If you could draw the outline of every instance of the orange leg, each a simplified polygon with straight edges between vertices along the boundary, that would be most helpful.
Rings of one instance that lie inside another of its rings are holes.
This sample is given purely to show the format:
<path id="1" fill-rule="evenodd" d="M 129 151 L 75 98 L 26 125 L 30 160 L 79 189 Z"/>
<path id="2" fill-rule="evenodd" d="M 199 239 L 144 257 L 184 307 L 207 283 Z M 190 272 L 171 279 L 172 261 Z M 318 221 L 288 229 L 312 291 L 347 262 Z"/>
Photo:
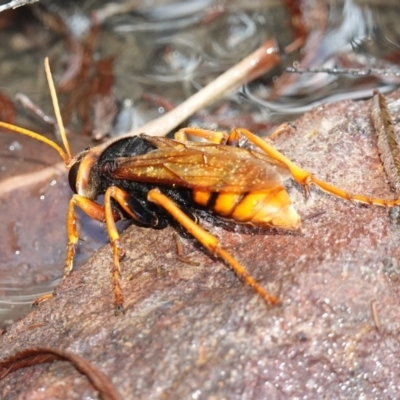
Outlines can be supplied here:
<path id="1" fill-rule="evenodd" d="M 79 233 L 77 227 L 77 220 L 74 208 L 76 206 L 80 207 L 88 216 L 96 220 L 101 221 L 105 221 L 105 215 L 103 207 L 93 201 L 81 196 L 74 194 L 69 203 L 67 215 L 67 230 L 68 240 L 66 261 L 64 269 L 63 279 L 65 279 L 71 272 L 73 268 L 73 261 L 79 237 Z M 36 306 L 52 297 L 54 294 L 46 294 L 38 298 L 33 302 L 33 306 Z M 118 219 L 118 215 L 114 215 L 114 218 Z"/>
<path id="2" fill-rule="evenodd" d="M 191 234 L 206 248 L 211 252 L 226 261 L 232 269 L 239 277 L 245 283 L 250 286 L 269 304 L 277 304 L 278 300 L 276 297 L 268 293 L 265 289 L 260 286 L 244 267 L 231 256 L 226 250 L 221 247 L 218 239 L 214 236 L 205 230 L 188 217 L 171 199 L 163 194 L 157 189 L 153 189 L 148 194 L 148 200 L 162 207 L 167 211 Z"/>
<path id="3" fill-rule="evenodd" d="M 190 135 L 203 138 L 213 143 L 227 145 L 235 147 L 239 147 L 239 142 L 242 135 L 236 130 L 232 130 L 229 135 L 225 132 L 221 131 L 217 131 L 207 130 L 199 128 L 195 128 L 187 127 L 188 128 L 183 128 L 176 132 L 174 136 L 175 140 L 183 142 L 188 141 L 187 135 Z"/>
<path id="4" fill-rule="evenodd" d="M 115 307 L 116 313 L 124 312 L 123 297 L 120 282 L 120 258 L 123 254 L 120 243 L 120 237 L 116 227 L 113 211 L 111 205 L 111 199 L 113 199 L 135 220 L 140 222 L 140 218 L 128 206 L 129 194 L 123 190 L 115 186 L 111 186 L 106 191 L 104 198 L 104 203 L 105 219 L 110 241 L 113 251 L 113 265 L 112 270 L 113 288 L 115 299 Z"/>
<path id="5" fill-rule="evenodd" d="M 302 169 L 265 141 L 244 128 L 236 128 L 231 131 L 229 135 L 223 132 L 217 132 L 206 130 L 199 128 L 183 128 L 176 133 L 175 139 L 182 141 L 187 140 L 185 135 L 188 134 L 199 137 L 202 137 L 215 143 L 225 144 L 234 146 L 238 146 L 240 135 L 244 136 L 252 143 L 262 150 L 272 158 L 282 163 L 289 169 L 294 180 L 301 185 L 304 189 L 306 196 L 308 195 L 310 185 L 314 184 L 322 190 L 340 198 L 353 202 L 357 202 L 376 205 L 386 207 L 392 207 L 400 205 L 400 199 L 392 200 L 388 200 L 355 194 L 351 194 L 326 182 L 320 180 L 308 171 Z M 270 135 L 272 137 L 288 131 L 289 127 L 287 124 L 282 124 Z"/>
<path id="6" fill-rule="evenodd" d="M 122 217 L 112 209 L 111 202 L 113 198 L 135 221 L 141 221 L 130 208 L 128 204 L 129 194 L 117 187 L 112 186 L 107 189 L 104 199 L 104 207 L 84 197 L 75 194 L 70 201 L 68 209 L 67 222 L 68 244 L 66 262 L 63 278 L 64 279 L 70 274 L 73 268 L 73 261 L 79 237 L 79 233 L 77 227 L 77 220 L 74 209 L 77 205 L 90 217 L 99 221 L 106 222 L 107 229 L 113 251 L 113 261 L 112 274 L 116 313 L 124 312 L 123 299 L 120 283 L 120 269 L 119 262 L 120 258 L 123 253 L 120 245 L 119 236 L 115 222 Z M 34 305 L 37 305 L 50 298 L 53 294 L 47 294 L 35 300 Z"/>
<path id="7" fill-rule="evenodd" d="M 74 207 L 77 206 L 83 210 L 89 217 L 104 223 L 105 219 L 104 207 L 98 204 L 93 201 L 81 196 L 74 194 L 69 203 L 67 217 L 67 226 L 68 242 L 66 262 L 64 272 L 64 278 L 70 274 L 73 268 L 73 261 L 75 254 L 77 244 L 79 240 L 79 234 L 77 226 L 77 219 L 75 213 Z"/>
<path id="8" fill-rule="evenodd" d="M 203 138 L 213 143 L 221 144 L 225 144 L 228 136 L 225 132 L 221 132 L 191 127 L 187 127 L 181 129 L 174 134 L 174 139 L 183 142 L 188 141 L 187 135 L 190 135 Z"/>
<path id="9" fill-rule="evenodd" d="M 251 142 L 260 148 L 268 155 L 274 159 L 284 163 L 290 171 L 294 180 L 304 187 L 306 193 L 308 193 L 308 187 L 310 184 L 314 184 L 322 190 L 327 192 L 337 197 L 339 197 L 352 202 L 357 202 L 387 207 L 393 207 L 400 204 L 400 199 L 394 200 L 388 200 L 360 195 L 351 194 L 343 190 L 318 179 L 309 172 L 300 168 L 272 146 L 260 138 L 243 128 L 234 129 L 239 132 L 247 138 Z"/>

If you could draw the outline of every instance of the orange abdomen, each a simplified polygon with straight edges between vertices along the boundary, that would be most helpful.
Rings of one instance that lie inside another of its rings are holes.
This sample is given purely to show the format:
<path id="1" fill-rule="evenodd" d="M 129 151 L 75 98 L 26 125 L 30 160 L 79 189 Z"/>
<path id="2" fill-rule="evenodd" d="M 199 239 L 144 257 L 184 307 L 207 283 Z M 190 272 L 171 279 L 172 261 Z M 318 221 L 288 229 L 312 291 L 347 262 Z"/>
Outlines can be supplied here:
<path id="1" fill-rule="evenodd" d="M 301 221 L 299 216 L 291 203 L 290 199 L 284 187 L 280 185 L 272 188 L 244 193 L 236 193 L 224 192 L 216 193 L 194 189 L 193 192 L 193 199 L 197 204 L 207 208 L 219 216 L 226 219 L 230 219 L 238 223 L 249 224 L 262 227 L 268 226 L 292 230 L 298 229 L 301 225 Z"/>

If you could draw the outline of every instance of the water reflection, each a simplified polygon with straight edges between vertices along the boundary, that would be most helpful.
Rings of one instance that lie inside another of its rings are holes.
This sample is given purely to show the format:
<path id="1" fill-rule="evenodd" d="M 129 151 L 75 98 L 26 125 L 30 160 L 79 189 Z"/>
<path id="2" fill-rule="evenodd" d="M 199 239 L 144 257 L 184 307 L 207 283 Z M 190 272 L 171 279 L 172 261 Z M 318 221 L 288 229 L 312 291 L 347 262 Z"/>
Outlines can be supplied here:
<path id="1" fill-rule="evenodd" d="M 316 66 L 329 68 L 381 68 L 385 69 L 398 68 L 399 54 L 400 32 L 398 26 L 389 32 L 388 28 L 393 22 L 393 11 L 398 12 L 398 7 L 392 8 L 388 2 L 382 2 L 380 7 L 372 3 L 347 0 L 343 4 L 331 5 L 327 14 L 326 23 L 310 31 L 307 43 L 304 48 L 304 57 L 292 64 L 296 67 L 305 68 Z M 246 84 L 245 90 L 249 97 L 276 112 L 285 113 L 302 113 L 322 103 L 337 101 L 345 99 L 358 99 L 370 97 L 374 89 L 378 89 L 384 93 L 393 90 L 398 83 L 398 80 L 388 79 L 383 76 L 370 76 L 366 78 L 342 75 L 318 74 L 310 73 L 288 78 L 284 84 L 279 84 L 272 88 L 261 88 L 258 82 Z"/>
<path id="2" fill-rule="evenodd" d="M 279 44 L 289 43 L 288 30 L 279 30 L 278 27 L 285 26 L 285 22 L 273 21 L 274 15 L 287 17 L 279 7 L 266 4 L 256 10 L 246 5 L 233 4 L 212 21 L 193 24 L 172 33 L 168 29 L 168 39 L 144 39 L 152 49 L 157 49 L 138 70 L 133 66 L 134 75 L 133 79 L 150 87 L 145 89 L 169 96 L 176 103 L 197 91 L 207 83 L 255 49 L 268 37 L 275 36 Z M 397 65 L 390 61 L 398 58 L 399 29 L 389 30 L 387 20 L 390 27 L 393 22 L 393 6 L 384 2 L 378 7 L 372 3 L 347 0 L 346 1 L 323 6 L 319 4 L 319 8 L 311 19 L 309 35 L 301 55 L 284 60 L 287 66 L 294 65 L 300 67 L 324 66 L 330 68 L 350 66 L 367 69 L 370 65 L 390 68 Z M 378 88 L 384 93 L 392 90 L 398 83 L 380 76 L 372 79 L 362 79 L 349 76 L 336 76 L 325 74 L 308 74 L 274 79 L 284 72 L 284 64 L 270 74 L 256 81 L 247 84 L 237 92 L 262 108 L 269 111 L 269 122 L 280 121 L 306 111 L 324 102 L 369 97 L 374 89 Z M 207 7 L 197 11 L 203 16 L 195 15 L 200 21 L 205 21 L 204 15 L 207 15 Z M 193 14 L 183 15 L 180 16 L 180 22 L 186 18 L 192 23 Z M 119 25 L 114 23 L 113 30 L 121 34 Z M 132 23 L 132 33 L 136 25 Z M 127 35 L 128 29 L 122 35 Z"/>
<path id="3" fill-rule="evenodd" d="M 181 82 L 191 77 L 198 68 L 202 61 L 201 54 L 201 50 L 197 44 L 193 39 L 185 37 L 175 37 L 170 38 L 163 38 L 158 40 L 153 43 L 153 51 L 152 64 L 144 66 L 143 70 L 132 70 L 132 78 L 142 83 L 152 84 L 155 83 L 170 83 Z"/>
<path id="4" fill-rule="evenodd" d="M 257 30 L 257 23 L 251 16 L 243 12 L 235 14 L 226 14 L 219 19 L 219 23 L 214 26 L 209 33 L 211 40 L 207 41 L 204 51 L 205 55 L 210 62 L 220 66 L 227 63 L 232 65 L 242 59 L 244 54 L 248 54 L 261 45 L 262 36 Z"/>

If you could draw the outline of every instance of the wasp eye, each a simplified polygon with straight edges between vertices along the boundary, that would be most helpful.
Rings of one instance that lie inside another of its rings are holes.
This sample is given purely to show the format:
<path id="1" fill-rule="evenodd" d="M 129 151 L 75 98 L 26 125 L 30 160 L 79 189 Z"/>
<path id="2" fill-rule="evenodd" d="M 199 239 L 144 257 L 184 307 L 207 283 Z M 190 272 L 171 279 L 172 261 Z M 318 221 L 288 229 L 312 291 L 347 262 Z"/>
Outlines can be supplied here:
<path id="1" fill-rule="evenodd" d="M 69 184 L 72 190 L 76 195 L 77 193 L 77 178 L 80 165 L 80 162 L 76 162 L 70 169 L 69 171 L 68 178 Z"/>

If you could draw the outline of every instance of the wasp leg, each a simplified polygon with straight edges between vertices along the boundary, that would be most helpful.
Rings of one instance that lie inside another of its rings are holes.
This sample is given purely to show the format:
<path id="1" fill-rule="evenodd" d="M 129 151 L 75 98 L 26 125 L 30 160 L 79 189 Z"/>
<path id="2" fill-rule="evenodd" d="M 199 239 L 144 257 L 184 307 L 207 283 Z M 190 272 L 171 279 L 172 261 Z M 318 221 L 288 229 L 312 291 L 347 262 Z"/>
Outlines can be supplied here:
<path id="1" fill-rule="evenodd" d="M 222 258 L 227 263 L 243 282 L 250 286 L 269 304 L 277 304 L 278 300 L 276 297 L 268 293 L 265 289 L 260 286 L 244 267 L 229 254 L 225 249 L 221 247 L 218 239 L 214 236 L 205 230 L 188 217 L 170 198 L 163 194 L 158 189 L 154 189 L 148 192 L 148 200 L 162 207 L 168 212 L 191 234 L 206 248 L 211 252 Z"/>
<path id="2" fill-rule="evenodd" d="M 233 129 L 230 133 L 225 144 L 233 147 L 240 147 L 240 139 L 242 135 L 241 135 L 239 131 Z"/>
<path id="3" fill-rule="evenodd" d="M 220 131 L 205 130 L 205 129 L 191 127 L 187 127 L 181 129 L 174 134 L 174 138 L 179 141 L 184 142 L 189 140 L 187 135 L 190 135 L 203 138 L 213 143 L 227 145 L 234 147 L 240 147 L 240 138 L 243 136 L 238 129 L 233 129 L 228 135 L 226 132 Z"/>
<path id="4" fill-rule="evenodd" d="M 64 273 L 64 277 L 68 276 L 71 272 L 73 268 L 73 261 L 75 254 L 77 244 L 79 240 L 79 234 L 77 226 L 77 219 L 74 208 L 77 206 L 83 210 L 90 218 L 103 222 L 105 221 L 104 207 L 98 204 L 93 201 L 81 196 L 74 194 L 69 203 L 67 217 L 67 226 L 68 242 L 66 263 Z"/>
<path id="5" fill-rule="evenodd" d="M 123 299 L 120 283 L 120 258 L 123 254 L 120 243 L 120 237 L 116 227 L 114 215 L 111 200 L 114 199 L 125 212 L 134 220 L 142 224 L 149 226 L 155 226 L 160 225 L 158 220 L 155 216 L 151 215 L 151 220 L 149 219 L 148 210 L 144 210 L 146 215 L 138 214 L 129 206 L 133 199 L 127 192 L 115 186 L 110 186 L 106 191 L 104 198 L 104 205 L 105 219 L 108 233 L 113 251 L 113 264 L 112 271 L 113 287 L 115 298 L 115 305 L 116 313 L 124 312 Z"/>
<path id="6" fill-rule="evenodd" d="M 302 169 L 265 141 L 243 128 L 235 128 L 251 142 L 261 149 L 272 158 L 281 162 L 289 169 L 294 180 L 301 185 L 302 185 L 307 196 L 309 184 L 314 184 L 322 190 L 340 198 L 353 202 L 357 202 L 386 207 L 393 207 L 400 204 L 400 199 L 392 200 L 388 200 L 361 195 L 351 194 L 326 182 L 320 180 L 307 171 Z"/>
<path id="7" fill-rule="evenodd" d="M 174 134 L 174 138 L 179 141 L 183 142 L 188 141 L 187 135 L 190 135 L 203 138 L 213 143 L 220 144 L 225 144 L 227 140 L 228 136 L 225 132 L 221 132 L 191 127 L 187 127 L 181 129 Z"/>
<path id="8" fill-rule="evenodd" d="M 79 237 L 79 233 L 77 227 L 77 220 L 74 209 L 75 205 L 79 207 L 90 217 L 101 222 L 105 220 L 105 215 L 103 207 L 93 201 L 81 196 L 74 194 L 69 203 L 67 215 L 67 230 L 68 240 L 66 261 L 64 269 L 64 273 L 62 279 L 63 280 L 70 274 L 73 268 L 73 261 Z M 46 294 L 38 298 L 33 302 L 33 306 L 37 306 L 41 303 L 47 300 L 53 296 L 53 294 Z M 114 217 L 117 221 L 120 217 L 114 213 Z"/>
<path id="9" fill-rule="evenodd" d="M 120 243 L 120 237 L 115 222 L 111 201 L 113 198 L 134 220 L 141 221 L 130 208 L 128 204 L 130 196 L 123 190 L 115 186 L 111 186 L 106 191 L 104 198 L 104 203 L 105 219 L 108 233 L 113 251 L 113 261 L 112 272 L 113 288 L 115 300 L 115 313 L 124 313 L 123 298 L 120 282 L 120 258 L 123 254 Z"/>

